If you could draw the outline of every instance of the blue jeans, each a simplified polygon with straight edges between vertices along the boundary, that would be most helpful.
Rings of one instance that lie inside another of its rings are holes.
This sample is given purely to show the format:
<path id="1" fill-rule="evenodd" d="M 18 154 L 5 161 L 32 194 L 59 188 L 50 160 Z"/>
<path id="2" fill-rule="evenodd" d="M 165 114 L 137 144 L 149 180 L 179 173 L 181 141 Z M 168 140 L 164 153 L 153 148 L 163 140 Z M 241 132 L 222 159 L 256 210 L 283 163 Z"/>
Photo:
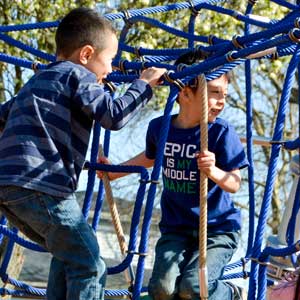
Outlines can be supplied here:
<path id="1" fill-rule="evenodd" d="M 150 296 L 155 300 L 168 300 L 179 299 L 200 300 L 199 289 L 198 262 L 199 253 L 198 248 L 199 244 L 198 240 L 198 236 L 196 232 L 192 232 L 188 235 L 168 234 L 162 234 L 156 245 L 155 254 L 155 261 L 151 279 L 148 287 Z M 223 274 L 224 268 L 230 260 L 232 256 L 237 248 L 238 236 L 238 232 L 230 232 L 222 234 L 208 234 L 207 247 L 208 292 L 209 296 L 209 300 L 229 300 L 233 299 L 232 288 L 220 279 Z"/>
<path id="2" fill-rule="evenodd" d="M 41 245 L 50 252 L 53 256 L 51 263 L 47 291 L 47 300 L 96 300 L 103 299 L 106 274 L 106 268 L 102 258 L 100 256 L 100 251 L 95 233 L 85 220 L 74 194 L 66 198 L 58 198 L 50 195 L 27 189 L 15 186 L 0 186 L 0 209 L 11 223 L 31 239 Z"/>

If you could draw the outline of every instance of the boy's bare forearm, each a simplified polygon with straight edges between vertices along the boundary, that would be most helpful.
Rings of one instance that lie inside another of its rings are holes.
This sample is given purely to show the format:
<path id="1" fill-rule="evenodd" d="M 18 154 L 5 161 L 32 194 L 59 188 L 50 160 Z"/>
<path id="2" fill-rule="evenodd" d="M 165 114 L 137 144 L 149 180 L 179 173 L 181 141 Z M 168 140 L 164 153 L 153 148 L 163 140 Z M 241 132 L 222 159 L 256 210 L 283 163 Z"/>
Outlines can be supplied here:
<path id="1" fill-rule="evenodd" d="M 120 165 L 127 166 L 131 165 L 134 166 L 142 166 L 146 168 L 152 167 L 154 163 L 154 160 L 150 159 L 147 158 L 144 151 L 134 157 L 126 161 L 121 163 Z M 128 175 L 131 173 L 113 172 L 108 172 L 108 176 L 110 180 L 114 180 Z"/>
<path id="2" fill-rule="evenodd" d="M 224 171 L 217 167 L 213 167 L 207 174 L 208 178 L 215 182 L 217 184 L 224 190 L 231 193 L 234 193 L 238 191 L 240 187 L 241 181 L 240 170 L 238 169 L 228 172 Z"/>

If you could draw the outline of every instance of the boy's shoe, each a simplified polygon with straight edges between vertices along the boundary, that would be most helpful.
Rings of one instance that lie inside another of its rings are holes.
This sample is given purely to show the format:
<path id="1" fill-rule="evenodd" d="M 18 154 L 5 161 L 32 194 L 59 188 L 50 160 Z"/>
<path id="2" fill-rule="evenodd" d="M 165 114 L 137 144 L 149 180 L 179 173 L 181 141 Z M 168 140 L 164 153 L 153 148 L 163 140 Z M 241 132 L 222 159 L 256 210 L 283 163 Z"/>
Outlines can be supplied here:
<path id="1" fill-rule="evenodd" d="M 241 287 L 235 285 L 231 282 L 227 281 L 229 282 L 226 281 L 226 285 L 227 284 L 232 288 L 233 296 L 232 300 L 247 300 L 247 293 L 245 289 Z"/>

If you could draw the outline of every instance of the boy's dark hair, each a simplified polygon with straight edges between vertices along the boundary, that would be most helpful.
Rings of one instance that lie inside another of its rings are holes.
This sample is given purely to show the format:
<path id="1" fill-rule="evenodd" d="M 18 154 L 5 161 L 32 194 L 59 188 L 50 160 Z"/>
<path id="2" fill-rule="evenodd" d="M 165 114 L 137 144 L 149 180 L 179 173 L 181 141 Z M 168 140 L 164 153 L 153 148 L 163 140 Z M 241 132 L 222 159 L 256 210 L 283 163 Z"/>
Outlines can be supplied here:
<path id="1" fill-rule="evenodd" d="M 174 64 L 175 65 L 179 66 L 179 70 L 180 69 L 180 65 L 190 65 L 201 62 L 203 60 L 204 60 L 209 57 L 209 53 L 204 51 L 201 49 L 195 49 L 195 50 L 185 53 L 178 57 Z M 191 88 L 196 90 L 197 86 L 197 76 L 196 78 L 191 80 L 187 85 L 189 85 Z M 228 81 L 229 83 L 230 81 L 230 73 L 224 73 Z M 211 72 L 215 70 L 210 70 Z"/>
<path id="2" fill-rule="evenodd" d="M 110 22 L 103 17 L 95 10 L 81 7 L 71 10 L 61 21 L 57 29 L 55 38 L 56 44 L 56 55 L 62 55 L 67 58 L 77 49 L 86 45 L 91 45 L 99 52 L 107 47 L 106 42 L 108 36 L 112 34 L 116 34 L 116 31 Z"/>
<path id="3" fill-rule="evenodd" d="M 200 49 L 196 49 L 185 53 L 178 57 L 174 64 L 175 65 L 185 64 L 186 65 L 191 65 L 207 58 L 208 58 L 209 54 Z"/>

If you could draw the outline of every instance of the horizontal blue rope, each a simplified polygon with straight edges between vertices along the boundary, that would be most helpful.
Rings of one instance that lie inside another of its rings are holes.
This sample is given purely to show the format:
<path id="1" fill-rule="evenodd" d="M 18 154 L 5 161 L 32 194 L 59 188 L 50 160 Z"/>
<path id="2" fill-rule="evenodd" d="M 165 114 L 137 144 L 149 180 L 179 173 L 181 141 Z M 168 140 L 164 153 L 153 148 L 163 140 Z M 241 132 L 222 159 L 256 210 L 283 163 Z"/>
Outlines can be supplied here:
<path id="1" fill-rule="evenodd" d="M 56 58 L 55 56 L 44 52 L 27 45 L 8 36 L 4 34 L 0 33 L 0 39 L 7 43 L 8 44 L 18 48 L 34 55 L 42 59 L 53 62 L 57 59 Z"/>
<path id="2" fill-rule="evenodd" d="M 287 141 L 283 143 L 284 148 L 290 150 L 295 150 L 300 148 L 300 138 L 298 138 L 292 141 Z"/>
<path id="3" fill-rule="evenodd" d="M 52 22 L 31 23 L 27 24 L 11 25 L 4 25 L 0 26 L 0 32 L 4 32 L 19 31 L 37 29 L 42 29 L 46 28 L 57 27 L 59 23 L 59 21 L 54 21 Z"/>
<path id="4" fill-rule="evenodd" d="M 45 252 L 45 249 L 44 249 L 40 246 L 39 245 L 29 241 L 25 240 L 19 236 L 11 230 L 6 227 L 7 226 L 0 225 L 0 233 L 5 235 L 18 244 L 26 248 L 40 252 Z"/>
<path id="5" fill-rule="evenodd" d="M 241 13 L 240 12 L 229 9 L 224 8 L 219 6 L 215 6 L 208 3 L 204 3 L 197 6 L 196 5 L 196 10 L 199 7 L 214 11 L 225 15 L 228 15 L 235 18 L 248 24 L 254 25 L 265 28 L 268 28 L 278 21 L 265 22 L 257 20 L 253 17 L 249 16 L 246 16 Z"/>
<path id="6" fill-rule="evenodd" d="M 135 9 L 127 10 L 128 13 L 130 17 L 140 16 L 143 15 L 150 14 L 167 12 L 169 11 L 186 9 L 191 7 L 191 4 L 188 2 L 183 2 L 181 3 L 171 4 L 163 6 L 150 7 L 150 8 Z M 125 17 L 124 12 L 119 12 L 121 13 L 110 14 L 106 14 L 105 17 L 110 20 L 112 20 L 121 19 Z M 206 3 L 207 2 L 211 4 L 222 2 L 222 0 L 194 0 L 192 5 L 196 6 L 202 3 Z"/>

